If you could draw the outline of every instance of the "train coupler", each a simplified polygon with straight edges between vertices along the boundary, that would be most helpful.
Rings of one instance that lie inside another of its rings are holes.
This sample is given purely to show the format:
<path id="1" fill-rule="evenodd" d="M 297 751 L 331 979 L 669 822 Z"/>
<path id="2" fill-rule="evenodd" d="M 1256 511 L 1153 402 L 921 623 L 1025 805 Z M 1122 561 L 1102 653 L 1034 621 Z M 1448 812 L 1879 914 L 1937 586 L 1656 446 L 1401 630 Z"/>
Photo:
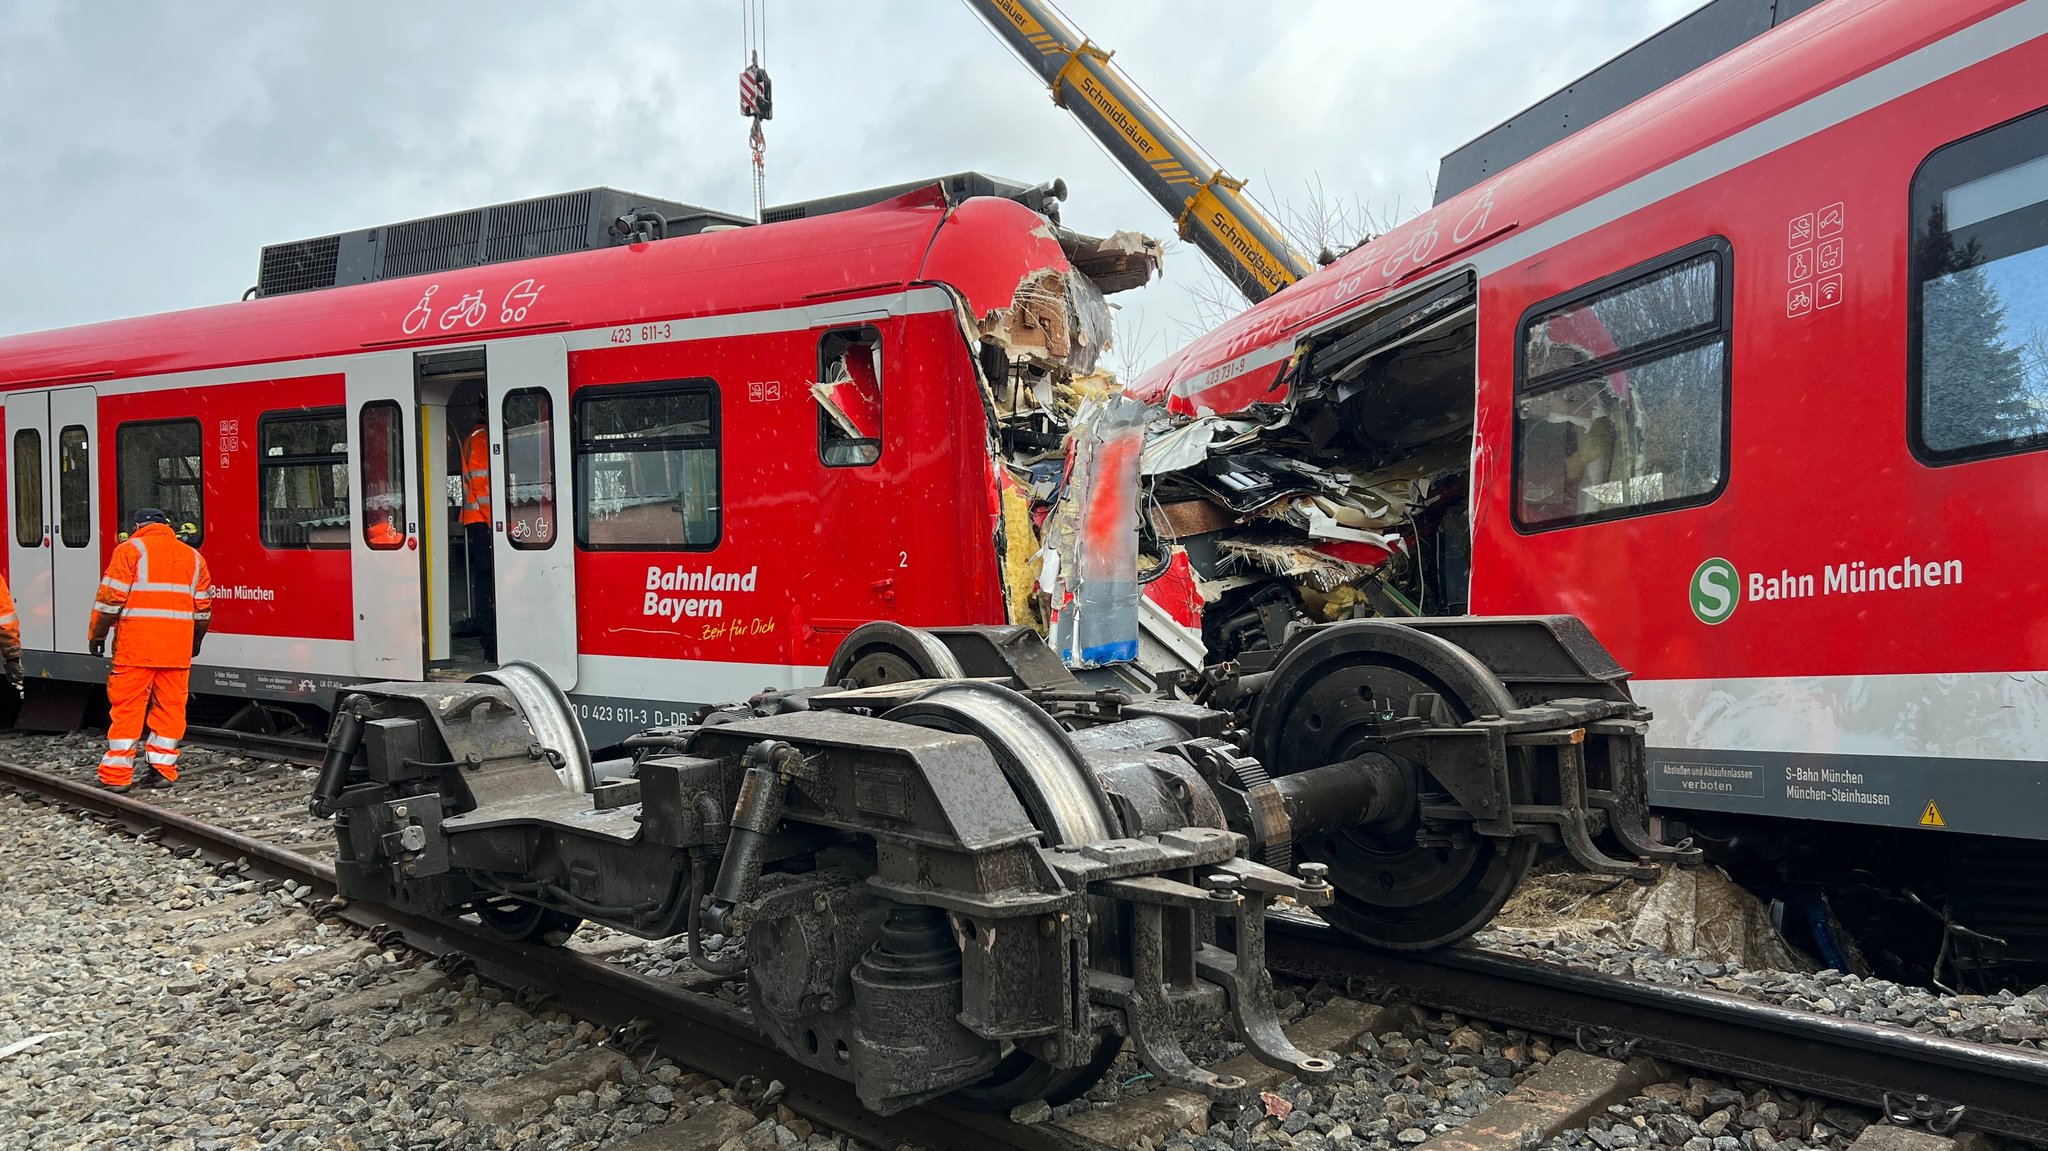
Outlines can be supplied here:
<path id="1" fill-rule="evenodd" d="M 1649 834 L 1643 747 L 1649 712 L 1625 700 L 1567 698 L 1480 717 L 1461 724 L 1449 722 L 1440 701 L 1425 695 L 1412 700 L 1409 715 L 1385 727 L 1386 750 L 1425 767 L 1456 802 L 1422 805 L 1423 820 L 1441 824 L 1469 823 L 1476 834 L 1503 839 L 1529 836 L 1561 846 L 1583 870 L 1650 882 L 1658 878 L 1660 860 L 1695 865 L 1702 855 L 1697 848 L 1660 844 Z M 1634 859 L 1615 858 L 1594 841 L 1607 833 Z"/>
<path id="2" fill-rule="evenodd" d="M 1302 1052 L 1285 1035 L 1273 1006 L 1273 985 L 1265 964 L 1265 919 L 1273 897 L 1285 895 L 1309 907 L 1327 904 L 1332 891 L 1319 864 L 1305 864 L 1300 878 L 1240 857 L 1242 838 L 1216 829 L 1190 828 L 1153 837 L 1090 844 L 1056 851 L 1053 867 L 1092 898 L 1115 900 L 1128 908 L 1128 975 L 1093 968 L 1087 975 L 1090 1001 L 1115 1013 L 1137 1056 L 1161 1084 L 1208 1095 L 1224 1106 L 1246 1103 L 1251 1089 L 1244 1079 L 1199 1067 L 1187 1054 L 1179 1038 L 1189 1016 L 1229 1014 L 1239 1036 L 1259 1060 L 1312 1083 L 1326 1080 L 1335 1072 L 1335 1060 Z M 1210 923 L 1231 920 L 1236 951 L 1205 941 Z"/>

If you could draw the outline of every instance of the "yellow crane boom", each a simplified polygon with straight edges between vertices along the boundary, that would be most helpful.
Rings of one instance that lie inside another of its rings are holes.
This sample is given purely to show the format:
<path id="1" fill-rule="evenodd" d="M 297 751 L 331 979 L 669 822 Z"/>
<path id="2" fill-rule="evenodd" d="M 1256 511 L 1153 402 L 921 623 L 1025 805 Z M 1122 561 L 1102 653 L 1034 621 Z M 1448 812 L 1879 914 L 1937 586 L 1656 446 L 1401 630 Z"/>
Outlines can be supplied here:
<path id="1" fill-rule="evenodd" d="M 1048 86 L 1054 102 L 1073 115 L 1174 219 L 1180 236 L 1205 253 L 1252 302 L 1260 301 L 1314 270 L 1243 191 L 1243 183 L 1216 166 L 1110 62 L 1111 53 L 1090 43 L 1049 4 L 1036 0 L 966 0 L 969 4 Z"/>

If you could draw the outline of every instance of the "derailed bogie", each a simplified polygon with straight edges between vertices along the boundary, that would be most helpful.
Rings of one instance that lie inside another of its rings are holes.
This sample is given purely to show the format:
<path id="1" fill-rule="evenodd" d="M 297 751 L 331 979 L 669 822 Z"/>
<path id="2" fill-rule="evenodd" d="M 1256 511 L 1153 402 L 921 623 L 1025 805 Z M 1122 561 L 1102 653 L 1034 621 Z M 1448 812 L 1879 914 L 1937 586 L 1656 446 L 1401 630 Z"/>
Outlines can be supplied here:
<path id="1" fill-rule="evenodd" d="M 1408 682 L 1400 717 L 1364 688 L 1360 668 L 1411 648 L 1441 662 L 1456 645 L 1416 629 L 1389 636 L 1334 627 L 1288 645 L 1268 672 L 1206 676 L 1208 702 L 1084 689 L 1017 628 L 932 633 L 883 624 L 856 631 L 836 665 L 850 684 L 881 668 L 875 683 L 771 693 L 638 738 L 630 776 L 599 783 L 559 698 L 530 684 L 370 685 L 342 703 L 314 808 L 337 813 L 343 894 L 442 915 L 474 910 L 505 933 L 537 935 L 579 917 L 652 938 L 687 933 L 693 960 L 716 973 L 745 971 L 756 1023 L 790 1056 L 853 1082 L 866 1105 L 884 1113 L 939 1096 L 994 1110 L 1085 1091 L 1127 1038 L 1161 1083 L 1238 1099 L 1247 1084 L 1194 1066 L 1177 1038 L 1193 1021 L 1227 1015 L 1258 1057 L 1310 1080 L 1334 1065 L 1293 1047 L 1279 1029 L 1264 962 L 1265 914 L 1276 897 L 1320 909 L 1368 939 L 1389 934 L 1355 913 L 1356 854 L 1323 846 L 1346 834 L 1379 837 L 1375 849 L 1432 858 L 1454 837 L 1509 853 L 1533 849 L 1532 824 L 1591 828 L 1584 787 L 1536 812 L 1541 769 L 1511 772 L 1506 792 L 1491 798 L 1461 749 L 1566 746 L 1567 735 L 1536 736 L 1537 716 L 1469 654 L 1445 665 L 1490 688 L 1468 698 L 1448 689 L 1446 672 Z M 1471 893 L 1428 882 L 1402 889 L 1438 934 L 1498 905 L 1522 873 L 1514 866 L 1456 873 Z M 1597 709 L 1549 706 L 1549 730 L 1591 717 L 1640 751 L 1640 729 L 1616 679 Z M 901 679 L 906 667 L 986 678 Z"/>

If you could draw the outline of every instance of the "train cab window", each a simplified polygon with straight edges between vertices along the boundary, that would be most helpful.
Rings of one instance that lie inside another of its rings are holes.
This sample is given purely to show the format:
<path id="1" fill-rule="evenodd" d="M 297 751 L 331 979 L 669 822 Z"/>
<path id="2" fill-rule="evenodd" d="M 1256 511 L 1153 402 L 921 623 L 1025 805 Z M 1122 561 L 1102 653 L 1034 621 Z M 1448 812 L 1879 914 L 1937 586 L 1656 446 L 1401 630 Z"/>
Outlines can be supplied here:
<path id="1" fill-rule="evenodd" d="M 204 539 L 202 456 L 202 436 L 199 421 L 193 419 L 121 424 L 116 431 L 118 520 L 124 531 L 133 521 L 134 511 L 151 506 L 164 511 L 181 538 L 197 546 Z"/>
<path id="2" fill-rule="evenodd" d="M 33 429 L 17 430 L 13 438 L 13 480 L 16 541 L 22 547 L 39 547 L 43 543 L 45 527 L 43 482 L 44 474 L 41 433 Z"/>
<path id="3" fill-rule="evenodd" d="M 1710 502 L 1725 484 L 1729 385 L 1728 346 L 1730 332 L 1726 243 L 1717 240 L 1661 258 L 1647 270 L 1633 269 L 1540 307 L 1523 322 L 1518 353 L 1515 422 L 1516 524 L 1526 530 L 1554 528 Z"/>
<path id="4" fill-rule="evenodd" d="M 552 403 L 549 393 L 542 389 L 518 389 L 506 395 L 502 407 L 504 470 L 508 506 L 504 530 L 513 549 L 543 550 L 551 546 L 558 533 L 554 481 L 554 437 Z"/>
<path id="5" fill-rule="evenodd" d="M 1909 431 L 1915 452 L 1928 463 L 1950 463 L 2048 447 L 2048 233 L 2048 111 L 2039 111 L 1934 151 L 1915 174 L 1911 187 L 1912 234 L 1909 261 Z"/>
<path id="6" fill-rule="evenodd" d="M 404 472 L 405 462 L 403 421 L 400 406 L 391 400 L 366 403 L 360 411 L 361 486 L 364 521 L 363 538 L 371 550 L 394 550 L 404 545 L 407 538 L 409 521 Z"/>
<path id="7" fill-rule="evenodd" d="M 718 395 L 710 381 L 685 381 L 655 384 L 589 388 L 577 393 L 573 414 L 577 544 L 590 550 L 707 550 L 717 546 L 721 531 Z"/>
<path id="8" fill-rule="evenodd" d="M 819 449 L 822 462 L 831 467 L 872 465 L 880 459 L 882 410 L 880 333 L 873 327 L 830 331 L 820 340 L 818 377 L 811 390 L 819 409 Z"/>
<path id="9" fill-rule="evenodd" d="M 90 468 L 88 432 L 83 425 L 70 425 L 61 429 L 58 442 L 59 534 L 64 546 L 72 548 L 86 547 L 91 543 Z"/>
<path id="10" fill-rule="evenodd" d="M 270 548 L 347 548 L 349 536 L 349 493 L 345 417 L 341 408 L 266 414 L 259 420 L 259 526 L 261 544 Z"/>

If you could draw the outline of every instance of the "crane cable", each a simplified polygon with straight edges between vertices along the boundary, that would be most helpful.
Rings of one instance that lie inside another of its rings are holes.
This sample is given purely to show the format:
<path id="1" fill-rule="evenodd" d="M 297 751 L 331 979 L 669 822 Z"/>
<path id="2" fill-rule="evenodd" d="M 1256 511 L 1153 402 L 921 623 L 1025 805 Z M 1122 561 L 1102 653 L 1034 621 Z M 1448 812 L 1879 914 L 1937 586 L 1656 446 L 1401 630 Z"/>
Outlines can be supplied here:
<path id="1" fill-rule="evenodd" d="M 766 16 L 766 0 L 742 0 L 743 30 L 743 56 L 746 62 L 741 73 L 741 113 L 752 121 L 748 142 L 752 157 L 752 172 L 755 218 L 759 223 L 765 211 L 765 138 L 762 127 L 764 121 L 772 118 L 772 87 L 762 61 L 767 49 Z"/>

